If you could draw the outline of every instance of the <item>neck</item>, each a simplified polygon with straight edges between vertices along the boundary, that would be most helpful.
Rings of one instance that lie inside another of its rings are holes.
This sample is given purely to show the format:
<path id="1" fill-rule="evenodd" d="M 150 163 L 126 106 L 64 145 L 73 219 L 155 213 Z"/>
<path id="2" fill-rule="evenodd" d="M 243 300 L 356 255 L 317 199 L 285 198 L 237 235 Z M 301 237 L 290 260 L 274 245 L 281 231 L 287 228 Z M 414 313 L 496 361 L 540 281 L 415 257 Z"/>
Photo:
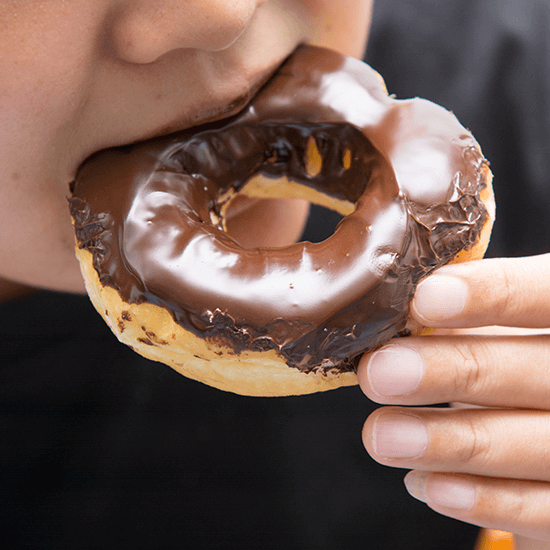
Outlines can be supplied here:
<path id="1" fill-rule="evenodd" d="M 19 283 L 7 280 L 0 277 L 0 302 L 2 302 L 16 299 L 22 296 L 30 293 L 35 291 L 35 289 L 29 286 Z"/>

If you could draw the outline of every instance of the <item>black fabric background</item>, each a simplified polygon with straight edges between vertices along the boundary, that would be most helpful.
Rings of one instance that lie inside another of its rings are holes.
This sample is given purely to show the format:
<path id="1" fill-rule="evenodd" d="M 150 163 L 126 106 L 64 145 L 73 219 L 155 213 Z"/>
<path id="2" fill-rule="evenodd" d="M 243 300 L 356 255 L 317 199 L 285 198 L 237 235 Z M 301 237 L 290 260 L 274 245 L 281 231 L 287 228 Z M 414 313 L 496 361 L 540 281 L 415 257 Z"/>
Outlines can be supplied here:
<path id="1" fill-rule="evenodd" d="M 297 549 L 472 549 L 478 529 L 439 516 L 408 496 L 401 482 L 405 472 L 382 467 L 370 459 L 361 445 L 360 430 L 365 418 L 375 408 L 356 387 L 301 398 L 257 399 L 227 394 L 183 378 L 164 366 L 146 361 L 118 343 L 84 297 L 43 292 L 0 306 L 0 531 L 13 548 L 68 549 L 236 548 Z M 498 204 L 498 220 L 490 251 L 491 255 L 518 255 L 549 251 L 550 235 L 547 219 L 550 203 L 549 172 L 550 10 L 546 1 L 459 0 L 381 0 L 376 4 L 367 60 L 386 77 L 389 91 L 399 97 L 424 96 L 452 109 L 477 137 L 493 167 Z M 318 240 L 331 226 L 324 218 L 313 220 L 308 229 Z"/>

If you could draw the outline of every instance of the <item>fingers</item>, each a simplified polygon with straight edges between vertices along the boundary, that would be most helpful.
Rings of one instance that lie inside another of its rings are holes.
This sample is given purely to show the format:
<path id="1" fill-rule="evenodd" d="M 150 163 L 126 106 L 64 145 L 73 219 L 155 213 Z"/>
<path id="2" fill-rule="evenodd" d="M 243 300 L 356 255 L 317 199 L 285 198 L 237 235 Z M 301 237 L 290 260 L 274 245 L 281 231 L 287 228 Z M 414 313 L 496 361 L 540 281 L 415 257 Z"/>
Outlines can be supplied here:
<path id="1" fill-rule="evenodd" d="M 432 408 L 410 409 L 398 407 L 384 407 L 374 412 L 367 420 L 363 429 L 363 442 L 370 455 L 381 464 L 402 468 L 430 471 L 462 473 L 502 478 L 542 481 L 550 481 L 550 462 L 548 458 L 548 441 L 550 437 L 550 412 L 485 409 L 436 409 Z"/>
<path id="2" fill-rule="evenodd" d="M 405 476 L 405 485 L 412 496 L 425 503 L 439 513 L 482 527 L 512 532 L 534 539 L 550 541 L 550 484 L 544 482 L 494 479 L 468 475 L 444 474 L 414 471 Z"/>
<path id="3" fill-rule="evenodd" d="M 391 405 L 418 405 L 457 401 L 489 408 L 453 410 L 449 409 L 386 407 L 377 410 L 367 419 L 363 431 L 363 444 L 375 460 L 386 465 L 417 470 L 406 477 L 406 484 L 411 494 L 439 512 L 479 526 L 509 531 L 534 539 L 550 541 L 550 378 L 550 335 L 540 331 L 536 334 L 512 334 L 496 336 L 459 334 L 397 340 L 362 358 L 357 370 L 361 389 L 374 401 Z M 462 329 L 495 325 L 544 329 L 550 328 L 550 258 L 549 254 L 531 258 L 486 260 L 444 267 L 420 283 L 411 307 L 412 316 L 423 325 L 438 328 Z"/>
<path id="4" fill-rule="evenodd" d="M 423 405 L 456 401 L 481 406 L 550 409 L 550 334 L 523 336 L 437 336 L 400 339 L 361 359 L 358 369 L 358 378 L 362 389 L 371 400 L 386 404 Z"/>
<path id="5" fill-rule="evenodd" d="M 374 412 L 367 420 L 363 429 L 363 442 L 370 455 L 381 464 L 416 470 L 407 475 L 405 482 L 410 493 L 438 512 L 483 527 L 508 531 L 538 540 L 550 540 L 550 465 L 547 441 L 550 437 L 550 412 L 504 409 L 451 409 L 384 407 Z"/>
<path id="6" fill-rule="evenodd" d="M 550 439 L 550 412 L 544 411 L 501 409 L 451 409 L 384 407 L 374 412 L 367 420 L 363 429 L 363 443 L 371 456 L 383 465 L 416 470 L 407 476 L 406 484 L 411 495 L 424 502 L 438 512 L 478 526 L 509 531 L 537 540 L 550 540 L 550 451 L 547 443 Z"/>
<path id="7" fill-rule="evenodd" d="M 538 256 L 513 259 L 490 259 L 445 266 L 419 284 L 415 297 L 411 305 L 411 312 L 414 318 L 425 326 L 450 328 L 501 325 L 523 327 L 550 327 L 550 253 Z"/>

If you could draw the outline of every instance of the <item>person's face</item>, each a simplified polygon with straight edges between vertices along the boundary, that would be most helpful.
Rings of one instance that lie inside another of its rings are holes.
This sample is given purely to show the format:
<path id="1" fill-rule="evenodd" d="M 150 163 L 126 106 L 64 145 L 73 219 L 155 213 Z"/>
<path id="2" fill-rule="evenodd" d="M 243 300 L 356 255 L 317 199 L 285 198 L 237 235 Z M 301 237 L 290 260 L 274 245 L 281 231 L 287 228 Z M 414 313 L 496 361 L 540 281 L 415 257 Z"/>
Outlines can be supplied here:
<path id="1" fill-rule="evenodd" d="M 364 47 L 370 13 L 369 1 L 355 0 L 345 3 L 346 13 L 338 0 L 0 0 L 0 277 L 53 288 L 80 290 L 81 282 L 73 252 L 73 237 L 67 206 L 68 185 L 80 163 L 93 152 L 109 146 L 125 144 L 225 116 L 241 108 L 253 89 L 301 42 L 308 41 L 360 56 Z"/>

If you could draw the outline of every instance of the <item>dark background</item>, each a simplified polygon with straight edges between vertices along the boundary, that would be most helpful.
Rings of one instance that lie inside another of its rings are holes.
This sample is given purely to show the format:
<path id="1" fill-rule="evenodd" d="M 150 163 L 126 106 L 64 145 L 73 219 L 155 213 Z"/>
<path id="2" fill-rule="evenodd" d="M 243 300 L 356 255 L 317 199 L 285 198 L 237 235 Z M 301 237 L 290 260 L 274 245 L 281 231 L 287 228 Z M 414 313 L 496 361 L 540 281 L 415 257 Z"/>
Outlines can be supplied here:
<path id="1" fill-rule="evenodd" d="M 371 460 L 362 447 L 360 433 L 365 418 L 375 408 L 356 387 L 300 398 L 263 399 L 234 396 L 185 379 L 163 365 L 146 361 L 118 343 L 85 297 L 42 292 L 0 306 L 0 531 L 11 548 L 146 549 L 160 548 L 387 549 L 472 549 L 477 529 L 439 516 L 408 496 L 401 482 L 405 472 L 382 467 Z M 548 146 L 550 142 L 550 49 L 548 37 L 550 9 L 546 1 L 460 0 L 380 0 L 376 3 L 367 59 L 386 79 L 389 91 L 400 97 L 423 96 L 451 108 L 479 140 L 495 174 L 498 214 L 490 255 L 520 255 L 549 251 L 550 231 L 547 221 L 550 201 Z M 317 241 L 332 225 L 318 216 L 307 227 Z"/>

